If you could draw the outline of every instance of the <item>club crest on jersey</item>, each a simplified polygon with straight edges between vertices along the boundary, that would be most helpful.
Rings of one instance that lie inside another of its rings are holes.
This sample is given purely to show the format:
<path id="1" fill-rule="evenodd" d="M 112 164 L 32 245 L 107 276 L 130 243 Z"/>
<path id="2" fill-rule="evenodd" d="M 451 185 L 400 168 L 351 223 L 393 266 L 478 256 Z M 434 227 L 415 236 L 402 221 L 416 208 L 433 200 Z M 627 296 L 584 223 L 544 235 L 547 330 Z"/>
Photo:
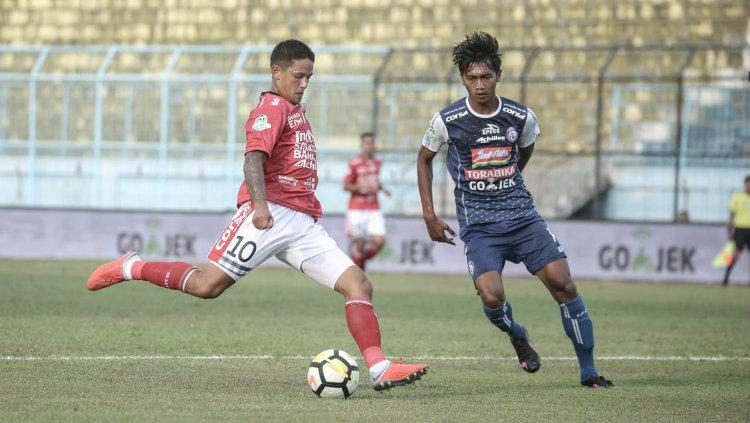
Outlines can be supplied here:
<path id="1" fill-rule="evenodd" d="M 517 141 L 518 137 L 518 133 L 516 129 L 512 126 L 511 126 L 507 128 L 506 133 L 506 137 L 507 141 L 511 143 L 515 143 Z"/>
<path id="2" fill-rule="evenodd" d="M 267 115 L 261 114 L 255 120 L 252 126 L 252 129 L 258 132 L 260 132 L 271 128 L 271 124 L 269 123 Z"/>
<path id="3" fill-rule="evenodd" d="M 511 160 L 512 147 L 508 146 L 504 146 L 500 147 L 495 147 L 477 148 L 471 149 L 472 168 L 478 168 L 490 166 L 499 166 L 507 164 Z"/>

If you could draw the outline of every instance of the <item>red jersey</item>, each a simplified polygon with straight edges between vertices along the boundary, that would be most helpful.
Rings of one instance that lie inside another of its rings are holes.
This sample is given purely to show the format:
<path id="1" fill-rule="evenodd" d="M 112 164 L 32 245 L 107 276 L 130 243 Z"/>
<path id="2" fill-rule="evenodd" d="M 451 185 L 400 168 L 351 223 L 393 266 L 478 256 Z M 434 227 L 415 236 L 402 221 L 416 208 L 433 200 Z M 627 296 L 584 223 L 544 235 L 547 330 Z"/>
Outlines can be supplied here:
<path id="1" fill-rule="evenodd" d="M 308 214 L 317 220 L 322 216 L 322 207 L 314 193 L 318 184 L 316 148 L 312 131 L 300 105 L 294 105 L 282 97 L 271 92 L 266 92 L 261 95 L 259 103 L 251 112 L 246 123 L 246 154 L 252 151 L 262 151 L 269 155 L 264 165 L 266 196 L 268 201 Z M 251 197 L 244 181 L 240 186 L 237 202 L 238 206 L 249 201 Z"/>
<path id="2" fill-rule="evenodd" d="M 378 193 L 380 185 L 379 175 L 382 162 L 379 158 L 366 159 L 360 155 L 350 160 L 348 164 L 349 168 L 349 173 L 345 176 L 345 181 L 351 184 L 355 184 L 364 189 L 365 193 L 351 193 L 351 197 L 348 205 L 348 209 L 361 210 L 368 210 L 379 209 L 378 197 Z"/>

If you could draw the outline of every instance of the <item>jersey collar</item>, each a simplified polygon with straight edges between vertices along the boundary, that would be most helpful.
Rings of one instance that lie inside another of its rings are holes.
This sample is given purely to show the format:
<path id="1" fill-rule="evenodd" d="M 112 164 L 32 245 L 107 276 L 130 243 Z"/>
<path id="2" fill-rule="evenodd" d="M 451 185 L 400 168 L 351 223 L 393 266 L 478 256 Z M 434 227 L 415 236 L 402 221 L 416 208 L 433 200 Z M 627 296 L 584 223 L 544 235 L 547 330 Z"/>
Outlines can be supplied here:
<path id="1" fill-rule="evenodd" d="M 472 109 L 468 100 L 468 96 L 466 97 L 465 98 L 465 102 L 466 106 L 470 113 L 471 113 L 475 116 L 481 118 L 489 118 L 493 117 L 499 113 L 502 107 L 502 98 L 498 96 L 498 102 L 499 100 L 498 106 L 496 110 L 489 114 L 481 114 L 476 112 Z"/>

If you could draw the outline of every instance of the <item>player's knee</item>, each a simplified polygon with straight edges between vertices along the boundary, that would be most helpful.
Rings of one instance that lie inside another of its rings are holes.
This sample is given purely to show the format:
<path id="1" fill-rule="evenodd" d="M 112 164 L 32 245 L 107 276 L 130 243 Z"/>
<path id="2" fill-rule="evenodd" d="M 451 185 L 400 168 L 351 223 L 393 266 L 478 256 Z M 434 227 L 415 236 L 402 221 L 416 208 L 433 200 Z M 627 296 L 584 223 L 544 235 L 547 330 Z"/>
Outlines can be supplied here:
<path id="1" fill-rule="evenodd" d="M 499 308 L 505 301 L 504 290 L 495 288 L 480 288 L 478 290 L 478 294 L 482 300 L 485 305 L 490 308 L 495 309 Z"/>
<path id="2" fill-rule="evenodd" d="M 371 283 L 369 279 L 365 277 L 365 278 L 362 285 L 362 291 L 364 295 L 368 298 L 372 298 L 373 292 L 373 288 Z"/>
<path id="3" fill-rule="evenodd" d="M 365 298 L 369 299 L 372 298 L 373 289 L 370 281 L 362 271 L 357 268 L 356 272 L 352 270 L 351 274 L 347 274 L 345 279 L 341 279 L 336 285 L 336 290 L 342 294 L 346 298 Z"/>
<path id="4" fill-rule="evenodd" d="M 563 290 L 564 297 L 564 301 L 569 301 L 573 299 L 578 295 L 576 286 L 573 282 L 573 281 L 569 279 L 564 285 Z"/>
<path id="5" fill-rule="evenodd" d="M 577 289 L 572 279 L 568 277 L 554 283 L 550 285 L 552 295 L 558 303 L 561 303 L 569 301 L 573 299 L 577 296 Z"/>
<path id="6" fill-rule="evenodd" d="M 355 296 L 357 297 L 372 298 L 373 288 L 370 280 L 366 276 L 363 271 L 361 276 L 354 288 L 356 292 Z"/>

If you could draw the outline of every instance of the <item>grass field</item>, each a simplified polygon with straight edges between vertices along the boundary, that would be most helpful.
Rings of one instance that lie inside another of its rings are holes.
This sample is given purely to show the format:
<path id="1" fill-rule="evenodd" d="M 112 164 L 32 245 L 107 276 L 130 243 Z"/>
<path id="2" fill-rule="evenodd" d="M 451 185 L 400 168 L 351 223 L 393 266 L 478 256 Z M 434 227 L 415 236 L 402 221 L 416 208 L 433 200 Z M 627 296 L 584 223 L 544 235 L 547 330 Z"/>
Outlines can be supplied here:
<path id="1" fill-rule="evenodd" d="M 530 375 L 519 369 L 507 338 L 487 322 L 467 277 L 371 274 L 386 353 L 411 359 L 422 356 L 432 364 L 429 375 L 414 385 L 377 394 L 363 381 L 351 400 L 319 400 L 309 389 L 304 378 L 309 358 L 324 349 L 336 347 L 360 355 L 346 328 L 341 298 L 291 270 L 257 270 L 216 300 L 202 300 L 140 282 L 129 282 L 91 294 L 85 288 L 85 280 L 95 262 L 33 262 L 0 260 L 0 422 L 96 421 L 119 422 L 279 421 L 332 422 L 438 421 L 443 422 L 529 422 L 534 421 L 679 422 L 748 421 L 750 417 L 750 288 L 629 283 L 577 282 L 595 322 L 599 371 L 617 384 L 619 388 L 599 392 L 581 388 L 570 342 L 563 332 L 557 306 L 539 283 L 529 279 L 507 281 L 506 288 L 516 319 L 527 327 L 544 361 L 540 372 Z"/>

